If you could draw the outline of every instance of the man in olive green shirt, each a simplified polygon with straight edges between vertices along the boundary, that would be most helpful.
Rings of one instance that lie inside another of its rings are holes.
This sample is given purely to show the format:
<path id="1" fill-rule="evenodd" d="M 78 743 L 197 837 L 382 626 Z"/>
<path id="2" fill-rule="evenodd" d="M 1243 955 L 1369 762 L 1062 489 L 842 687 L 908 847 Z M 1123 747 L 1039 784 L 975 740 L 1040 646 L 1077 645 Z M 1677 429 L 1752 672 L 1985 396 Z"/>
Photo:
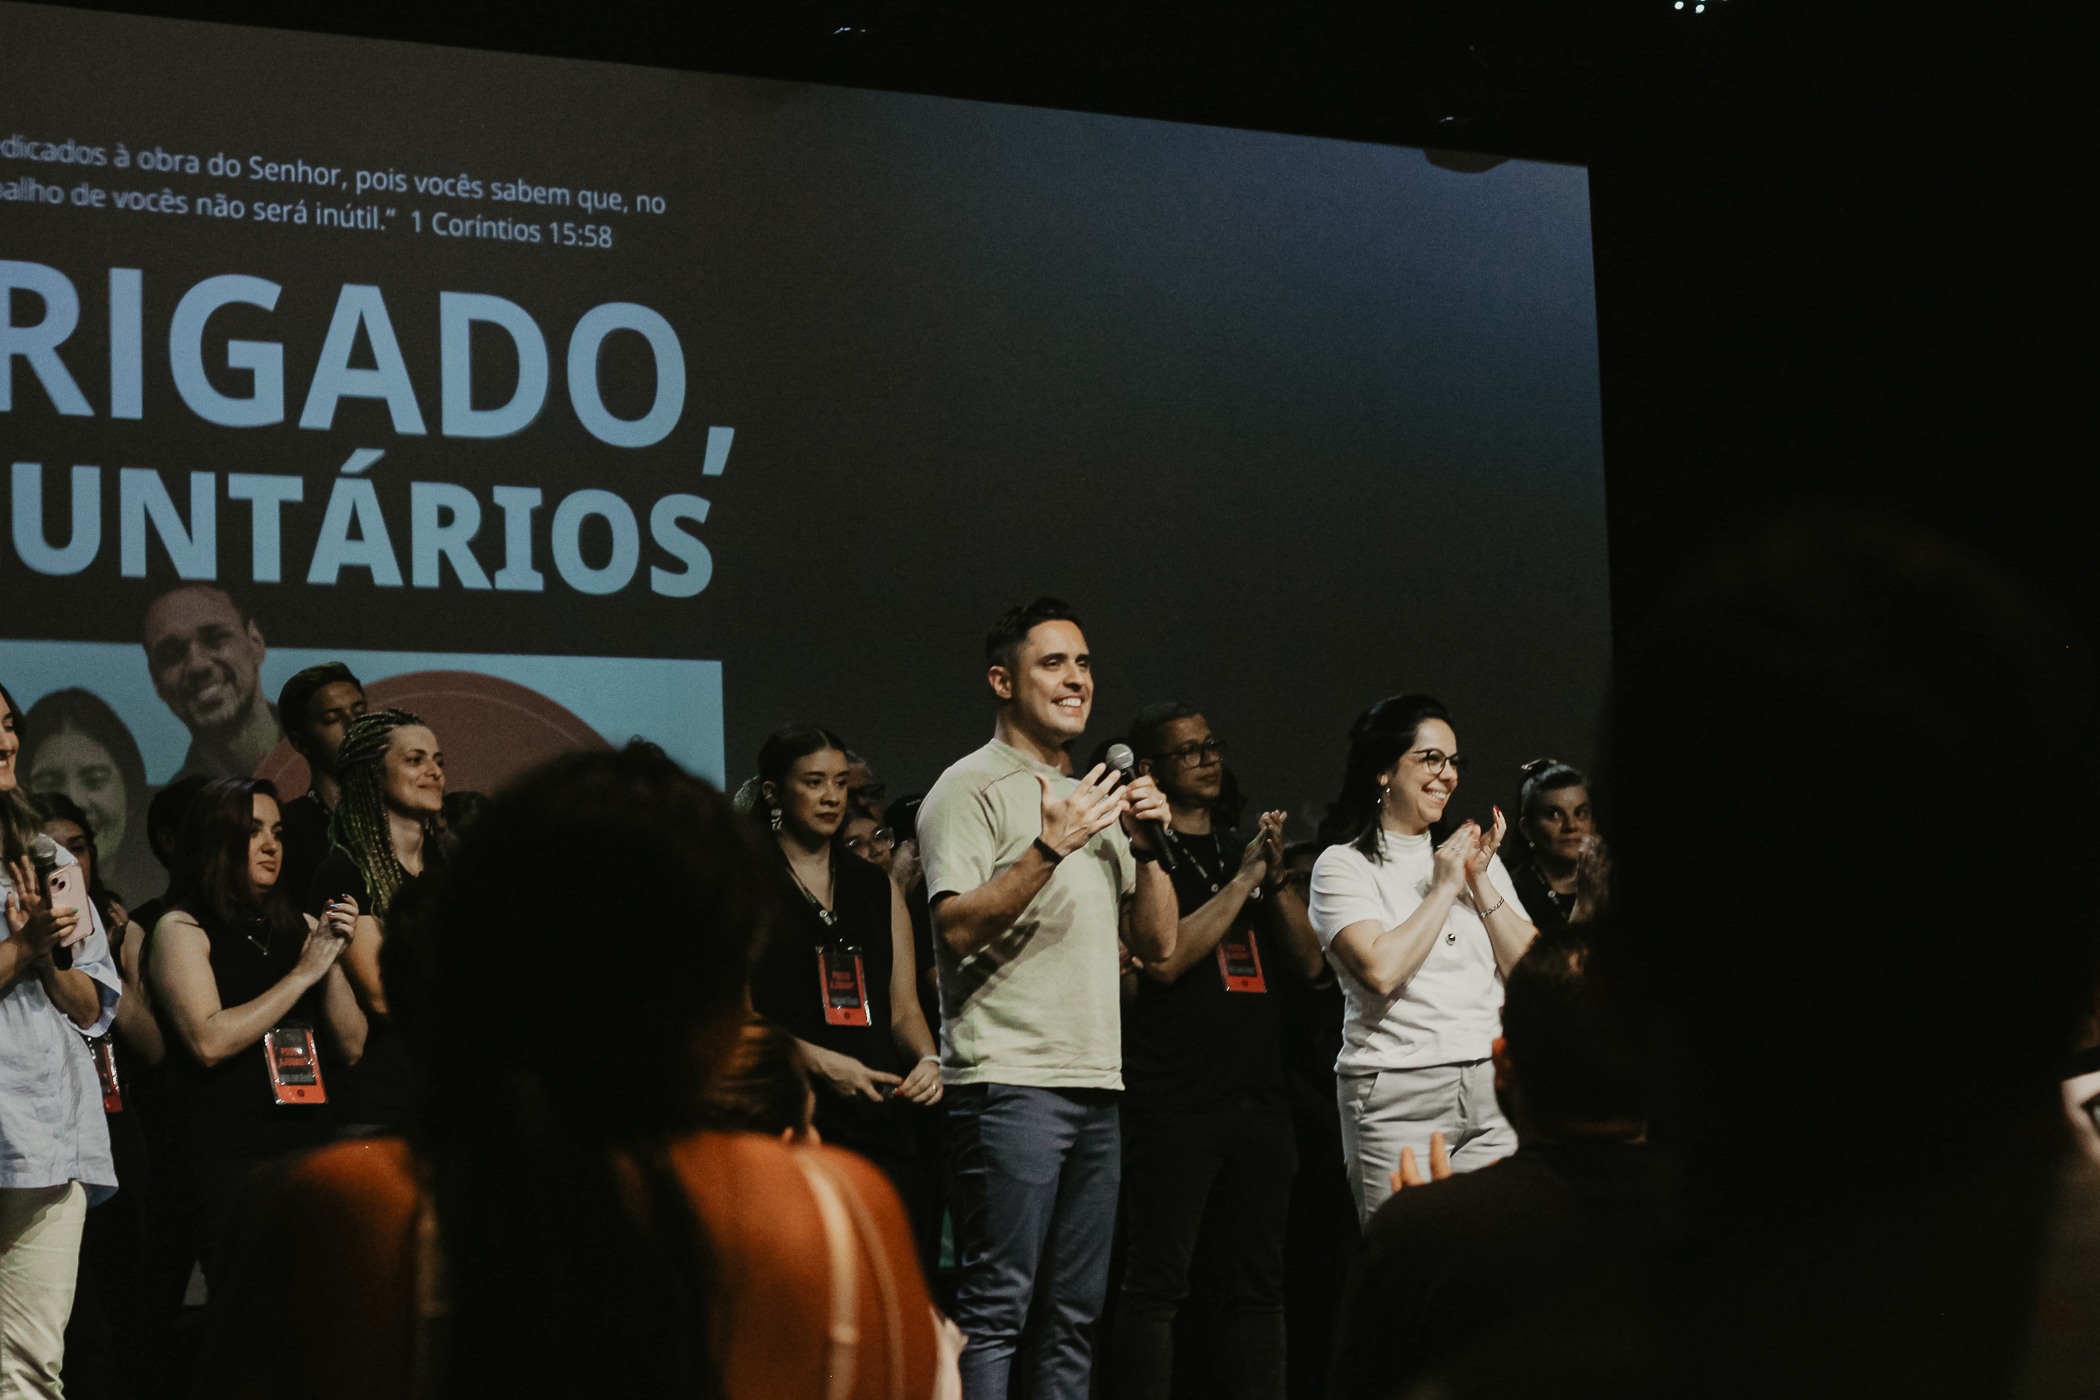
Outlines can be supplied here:
<path id="1" fill-rule="evenodd" d="M 1043 598 L 1001 615 L 986 638 L 987 680 L 999 707 L 993 740 L 946 771 L 924 800 L 917 826 L 935 924 L 943 1020 L 943 1081 L 947 1082 L 959 1281 L 956 1320 L 969 1340 L 961 1361 L 965 1400 L 1005 1400 L 1010 1368 L 1037 1288 L 1047 1294 L 1031 1392 L 1042 1400 L 1085 1400 L 1090 1384 L 1092 1328 L 1103 1302 L 1120 1175 L 1121 1070 L 1118 939 L 1147 961 L 1171 955 L 1179 922 L 1176 896 L 1137 822 L 1166 820 L 1168 806 L 1149 776 L 1122 787 L 1118 775 L 1098 768 L 1074 781 L 1058 768 L 1064 745 L 1084 731 L 1094 697 L 1091 661 L 1078 620 L 1060 600 Z"/>

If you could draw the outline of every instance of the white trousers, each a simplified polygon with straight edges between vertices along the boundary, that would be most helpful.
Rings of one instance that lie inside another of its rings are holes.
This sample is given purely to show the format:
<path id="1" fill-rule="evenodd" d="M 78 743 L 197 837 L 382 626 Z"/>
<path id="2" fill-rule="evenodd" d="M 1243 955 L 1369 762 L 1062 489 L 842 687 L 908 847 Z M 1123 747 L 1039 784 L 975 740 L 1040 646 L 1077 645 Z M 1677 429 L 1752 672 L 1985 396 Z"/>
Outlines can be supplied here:
<path id="1" fill-rule="evenodd" d="M 64 1334 L 74 1300 L 80 1244 L 87 1211 L 85 1187 L 77 1181 L 56 1187 L 0 1188 L 0 1400 L 61 1396 Z"/>
<path id="2" fill-rule="evenodd" d="M 1398 1168 L 1401 1149 L 1413 1147 L 1417 1167 L 1426 1178 L 1430 1170 L 1430 1135 L 1442 1132 L 1454 1172 L 1470 1171 L 1513 1153 L 1518 1146 L 1515 1131 L 1502 1113 L 1495 1094 L 1493 1062 L 1484 1060 L 1457 1064 L 1339 1076 L 1337 1086 L 1347 1177 L 1362 1225 L 1390 1195 L 1390 1174 Z"/>

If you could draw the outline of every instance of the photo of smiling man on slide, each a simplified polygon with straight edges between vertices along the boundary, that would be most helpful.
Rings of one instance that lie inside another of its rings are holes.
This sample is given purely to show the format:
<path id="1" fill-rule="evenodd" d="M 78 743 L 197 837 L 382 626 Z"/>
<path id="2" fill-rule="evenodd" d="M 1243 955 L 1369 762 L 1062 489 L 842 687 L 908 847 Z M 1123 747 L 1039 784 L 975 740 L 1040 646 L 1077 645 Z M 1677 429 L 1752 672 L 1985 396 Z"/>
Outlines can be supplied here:
<path id="1" fill-rule="evenodd" d="M 181 585 L 157 597 L 144 614 L 143 643 L 155 692 L 190 732 L 191 742 L 177 775 L 248 776 L 277 746 L 281 735 L 278 721 L 260 686 L 260 672 L 266 652 L 265 638 L 256 622 L 226 591 L 212 584 Z"/>

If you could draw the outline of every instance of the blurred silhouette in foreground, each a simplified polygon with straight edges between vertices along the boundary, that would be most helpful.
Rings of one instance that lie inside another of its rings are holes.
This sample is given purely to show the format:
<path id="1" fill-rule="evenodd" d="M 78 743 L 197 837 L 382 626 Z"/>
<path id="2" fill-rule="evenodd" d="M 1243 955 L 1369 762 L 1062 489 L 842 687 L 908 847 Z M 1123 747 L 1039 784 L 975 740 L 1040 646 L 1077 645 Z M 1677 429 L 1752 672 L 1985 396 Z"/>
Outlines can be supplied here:
<path id="1" fill-rule="evenodd" d="M 1474 1173 L 1453 1173 L 1441 1132 L 1432 1138 L 1430 1161 L 1419 1164 L 1403 1149 L 1391 1196 L 1368 1221 L 1361 1258 L 1350 1282 L 1337 1341 L 1330 1400 L 1375 1400 L 1401 1389 L 1488 1327 L 1538 1309 L 1558 1309 L 1570 1295 L 1638 1277 L 1668 1242 L 1655 1156 L 1647 1143 L 1642 1088 L 1624 1034 L 1588 986 L 1586 946 L 1565 934 L 1540 936 L 1508 975 L 1502 1034 L 1492 1043 L 1496 1093 L 1518 1134 L 1519 1151 Z"/>
<path id="2" fill-rule="evenodd" d="M 345 1141 L 304 1159 L 256 1206 L 233 1283 L 212 1295 L 212 1328 L 196 1390 L 220 1399 L 649 1396 L 840 1400 L 932 1393 L 935 1369 L 960 1343 L 936 1331 L 902 1207 L 877 1168 L 844 1152 L 715 1128 L 712 1081 L 741 1062 L 748 958 L 770 908 L 765 871 L 731 803 L 660 755 L 640 749 L 560 757 L 507 789 L 449 860 L 392 911 L 381 974 L 425 1081 L 409 1137 Z M 296 1327 L 282 1324 L 287 1280 L 300 1301 Z"/>
<path id="3" fill-rule="evenodd" d="M 2074 1165 L 2057 1081 L 2093 984 L 2092 849 L 2060 850 L 2049 833 L 2089 799 L 2090 682 L 2068 630 L 2003 575 L 1929 533 L 1832 509 L 1781 520 L 1711 553 L 1623 654 L 1604 771 L 1616 816 L 1613 916 L 1592 932 L 1591 976 L 1637 1026 L 1658 1135 L 1681 1160 L 1687 1247 L 1637 1290 L 1579 1290 L 1554 1311 L 1481 1340 L 1414 1395 L 1969 1395 L 2005 1393 L 2037 1337 L 2036 1274 L 2055 1219 L 2092 1218 L 2092 1178 Z M 1762 775 L 1757 808 L 1712 812 L 1716 775 L 1749 765 Z M 2095 1318 L 2053 1318 L 2058 1346 L 2092 1354 Z M 2030 1393 L 2053 1393 L 2031 1369 Z"/>

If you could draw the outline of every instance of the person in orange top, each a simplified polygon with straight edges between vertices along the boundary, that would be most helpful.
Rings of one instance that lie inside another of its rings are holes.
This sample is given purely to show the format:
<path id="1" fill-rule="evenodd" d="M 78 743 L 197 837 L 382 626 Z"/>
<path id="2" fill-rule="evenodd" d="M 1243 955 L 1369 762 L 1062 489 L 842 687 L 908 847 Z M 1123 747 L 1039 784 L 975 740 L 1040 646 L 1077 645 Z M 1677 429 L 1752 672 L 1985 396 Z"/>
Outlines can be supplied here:
<path id="1" fill-rule="evenodd" d="M 498 798 L 434 890 L 418 891 L 385 949 L 388 998 L 429 1077 L 411 1137 L 345 1142 L 299 1162 L 246 1222 L 237 1271 L 214 1305 L 197 1391 L 230 1400 L 381 1400 L 452 1396 L 718 1396 L 733 1400 L 886 1400 L 935 1396 L 953 1361 L 922 1283 L 904 1210 L 879 1170 L 847 1152 L 705 1129 L 708 1079 L 732 1054 L 746 1016 L 744 975 L 771 898 L 742 821 L 725 798 L 657 754 L 634 749 L 560 758 Z"/>

